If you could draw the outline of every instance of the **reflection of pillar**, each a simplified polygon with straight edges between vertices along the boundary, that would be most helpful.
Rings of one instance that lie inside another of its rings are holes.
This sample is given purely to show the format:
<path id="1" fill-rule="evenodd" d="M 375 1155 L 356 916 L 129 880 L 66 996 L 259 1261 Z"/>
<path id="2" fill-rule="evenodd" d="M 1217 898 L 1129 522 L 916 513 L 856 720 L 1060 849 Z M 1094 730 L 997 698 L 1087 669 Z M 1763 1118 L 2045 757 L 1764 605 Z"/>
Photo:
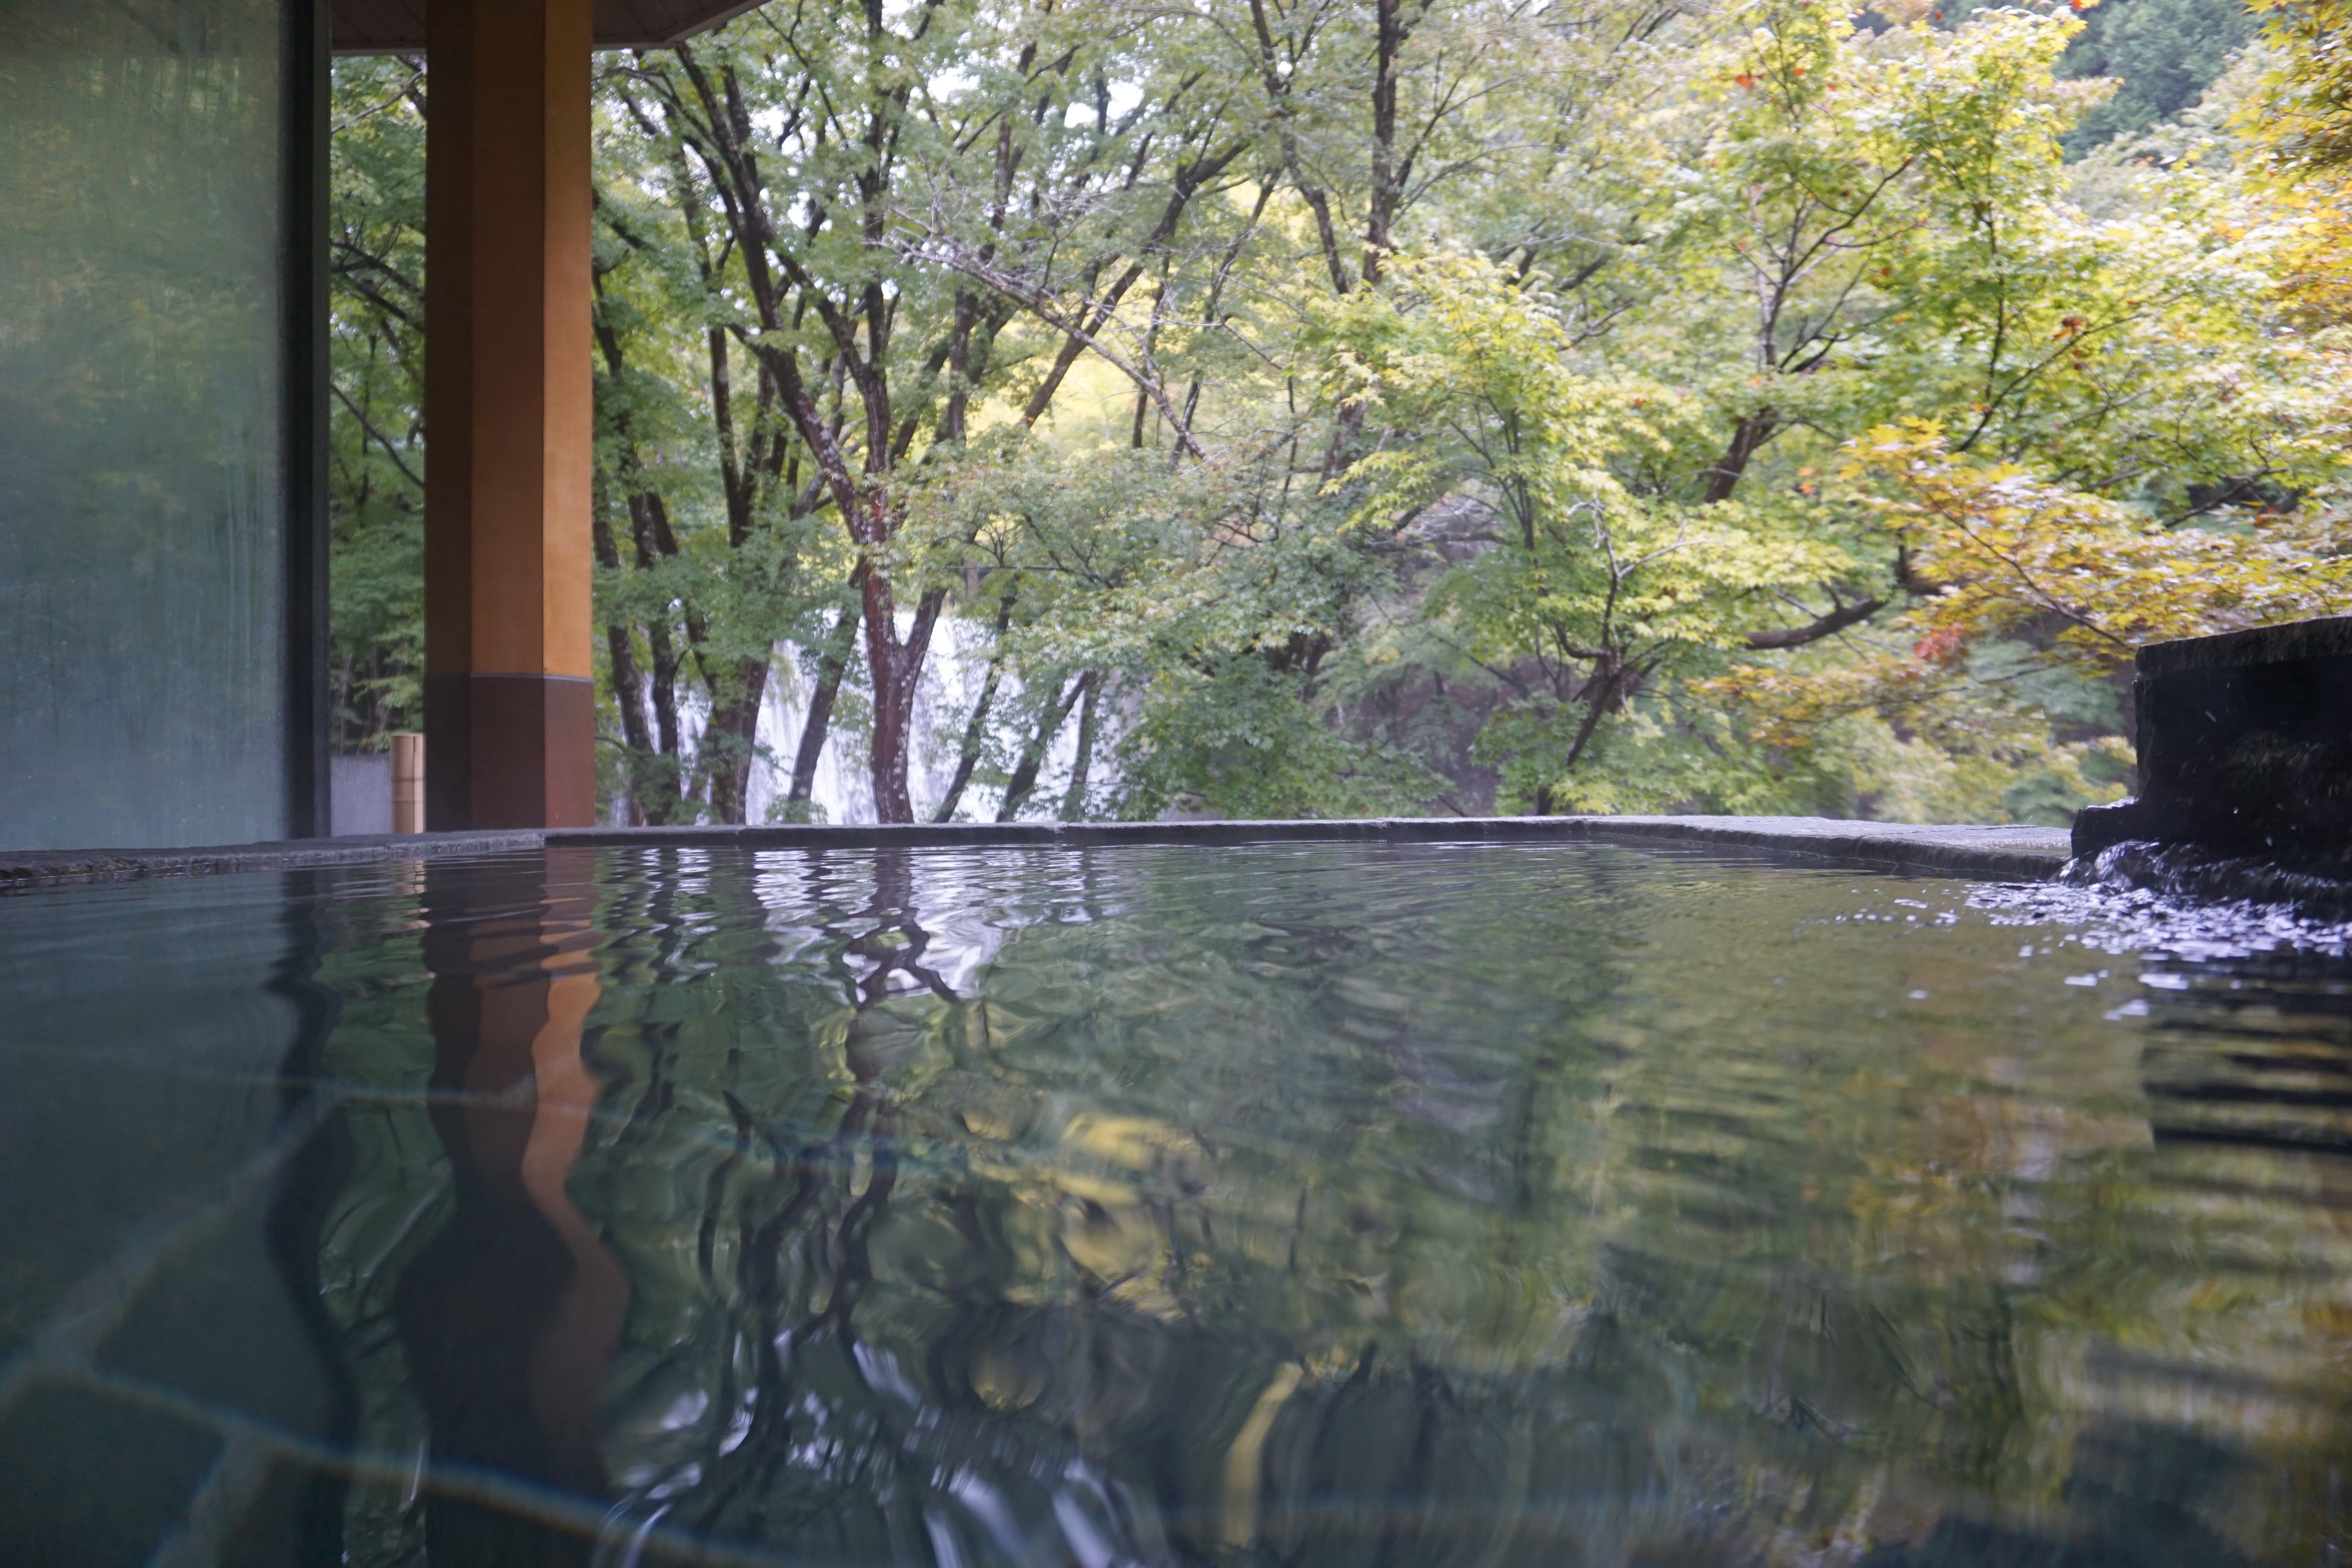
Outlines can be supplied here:
<path id="1" fill-rule="evenodd" d="M 354 1164 L 352 1129 L 339 1107 L 295 1148 L 277 1176 L 267 1216 L 264 1239 L 290 1310 L 315 1351 L 324 1406 L 321 1435 L 337 1445 L 349 1445 L 357 1431 L 362 1401 L 341 1331 L 328 1309 L 320 1266 L 331 1218 L 350 1183 Z M 331 942 L 324 929 L 324 878 L 319 872 L 287 872 L 282 906 L 289 945 L 268 989 L 291 1006 L 297 1028 L 280 1067 L 280 1127 L 310 1119 L 332 1091 L 323 1058 L 341 1012 L 341 996 L 316 978 Z M 321 1468 L 301 1480 L 298 1514 L 304 1562 L 335 1562 L 346 1540 L 347 1476 Z"/>
<path id="2" fill-rule="evenodd" d="M 433 864 L 427 869 L 429 1004 L 436 1049 L 434 1122 L 450 1157 L 456 1202 L 447 1226 L 401 1279 L 394 1304 L 413 1376 L 430 1419 L 436 1466 L 478 1466 L 596 1499 L 604 1491 L 597 1420 L 605 1365 L 616 1342 L 628 1289 L 617 1265 L 565 1190 L 593 1111 L 598 1086 L 581 1058 L 582 1025 L 600 992 L 590 945 L 594 897 L 586 851 L 549 850 L 544 866 Z M 585 1542 L 445 1493 L 427 1505 L 435 1563 L 528 1564 L 583 1560 Z"/>
<path id="3" fill-rule="evenodd" d="M 591 0 L 455 0 L 427 12 L 431 85 L 427 160 L 427 266 L 430 281 L 425 424 L 430 448 L 426 502 L 427 823 L 435 830 L 593 823 L 593 701 L 590 659 L 592 409 L 590 171 Z"/>

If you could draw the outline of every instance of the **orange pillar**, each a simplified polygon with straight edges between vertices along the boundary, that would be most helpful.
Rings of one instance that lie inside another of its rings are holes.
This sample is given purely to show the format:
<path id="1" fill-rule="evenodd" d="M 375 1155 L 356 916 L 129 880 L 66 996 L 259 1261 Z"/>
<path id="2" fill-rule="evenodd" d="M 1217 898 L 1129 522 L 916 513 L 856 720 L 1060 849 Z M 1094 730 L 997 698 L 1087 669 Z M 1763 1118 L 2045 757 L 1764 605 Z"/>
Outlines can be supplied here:
<path id="1" fill-rule="evenodd" d="M 426 14 L 430 70 L 427 160 L 426 818 L 431 830 L 593 824 L 593 698 L 590 648 L 592 447 L 590 90 L 593 0 L 436 0 Z"/>

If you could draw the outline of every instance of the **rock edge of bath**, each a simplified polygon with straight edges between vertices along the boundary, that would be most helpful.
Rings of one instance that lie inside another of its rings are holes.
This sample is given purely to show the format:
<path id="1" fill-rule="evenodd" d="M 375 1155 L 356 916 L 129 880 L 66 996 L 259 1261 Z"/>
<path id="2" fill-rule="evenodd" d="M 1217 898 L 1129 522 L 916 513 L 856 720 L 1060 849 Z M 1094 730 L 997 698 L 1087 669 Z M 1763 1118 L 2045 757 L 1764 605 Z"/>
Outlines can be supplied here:
<path id="1" fill-rule="evenodd" d="M 195 848 L 0 851 L 0 890 L 160 877 L 326 868 L 534 849 L 550 846 L 787 848 L 1082 847 L 1120 845 L 1234 845 L 1293 841 L 1514 843 L 1605 841 L 1754 850 L 1780 858 L 1873 869 L 2012 880 L 2045 880 L 2060 871 L 2070 853 L 2067 830 L 2043 827 L 1907 825 L 1811 817 L 1588 816 L 1302 820 L 528 829 L 308 840 Z"/>

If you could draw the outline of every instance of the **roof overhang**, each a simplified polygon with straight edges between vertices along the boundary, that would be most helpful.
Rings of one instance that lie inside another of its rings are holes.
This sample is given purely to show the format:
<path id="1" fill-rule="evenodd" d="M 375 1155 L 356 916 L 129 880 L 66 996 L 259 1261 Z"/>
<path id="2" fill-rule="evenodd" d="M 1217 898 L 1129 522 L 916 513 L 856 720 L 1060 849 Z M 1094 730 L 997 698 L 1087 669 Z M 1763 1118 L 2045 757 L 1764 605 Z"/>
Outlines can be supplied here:
<path id="1" fill-rule="evenodd" d="M 594 40 L 596 48 L 654 47 L 673 44 L 753 8 L 761 0 L 594 0 Z M 413 54 L 425 50 L 425 0 L 331 0 L 333 49 L 339 54 Z"/>

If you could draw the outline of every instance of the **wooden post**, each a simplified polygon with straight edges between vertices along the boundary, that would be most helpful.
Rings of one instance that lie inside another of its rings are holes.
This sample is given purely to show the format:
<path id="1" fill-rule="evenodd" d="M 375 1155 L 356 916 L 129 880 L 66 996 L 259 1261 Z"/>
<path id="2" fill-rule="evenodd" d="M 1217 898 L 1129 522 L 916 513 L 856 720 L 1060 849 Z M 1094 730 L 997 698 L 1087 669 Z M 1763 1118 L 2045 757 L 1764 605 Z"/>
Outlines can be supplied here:
<path id="1" fill-rule="evenodd" d="M 426 15 L 432 90 L 427 148 L 426 611 L 426 817 L 433 830 L 593 824 L 593 698 L 590 648 L 592 445 L 590 89 L 593 0 L 437 0 Z"/>
<path id="2" fill-rule="evenodd" d="M 396 835 L 412 835 L 425 832 L 425 736 L 413 732 L 395 732 L 391 735 L 391 832 Z"/>

